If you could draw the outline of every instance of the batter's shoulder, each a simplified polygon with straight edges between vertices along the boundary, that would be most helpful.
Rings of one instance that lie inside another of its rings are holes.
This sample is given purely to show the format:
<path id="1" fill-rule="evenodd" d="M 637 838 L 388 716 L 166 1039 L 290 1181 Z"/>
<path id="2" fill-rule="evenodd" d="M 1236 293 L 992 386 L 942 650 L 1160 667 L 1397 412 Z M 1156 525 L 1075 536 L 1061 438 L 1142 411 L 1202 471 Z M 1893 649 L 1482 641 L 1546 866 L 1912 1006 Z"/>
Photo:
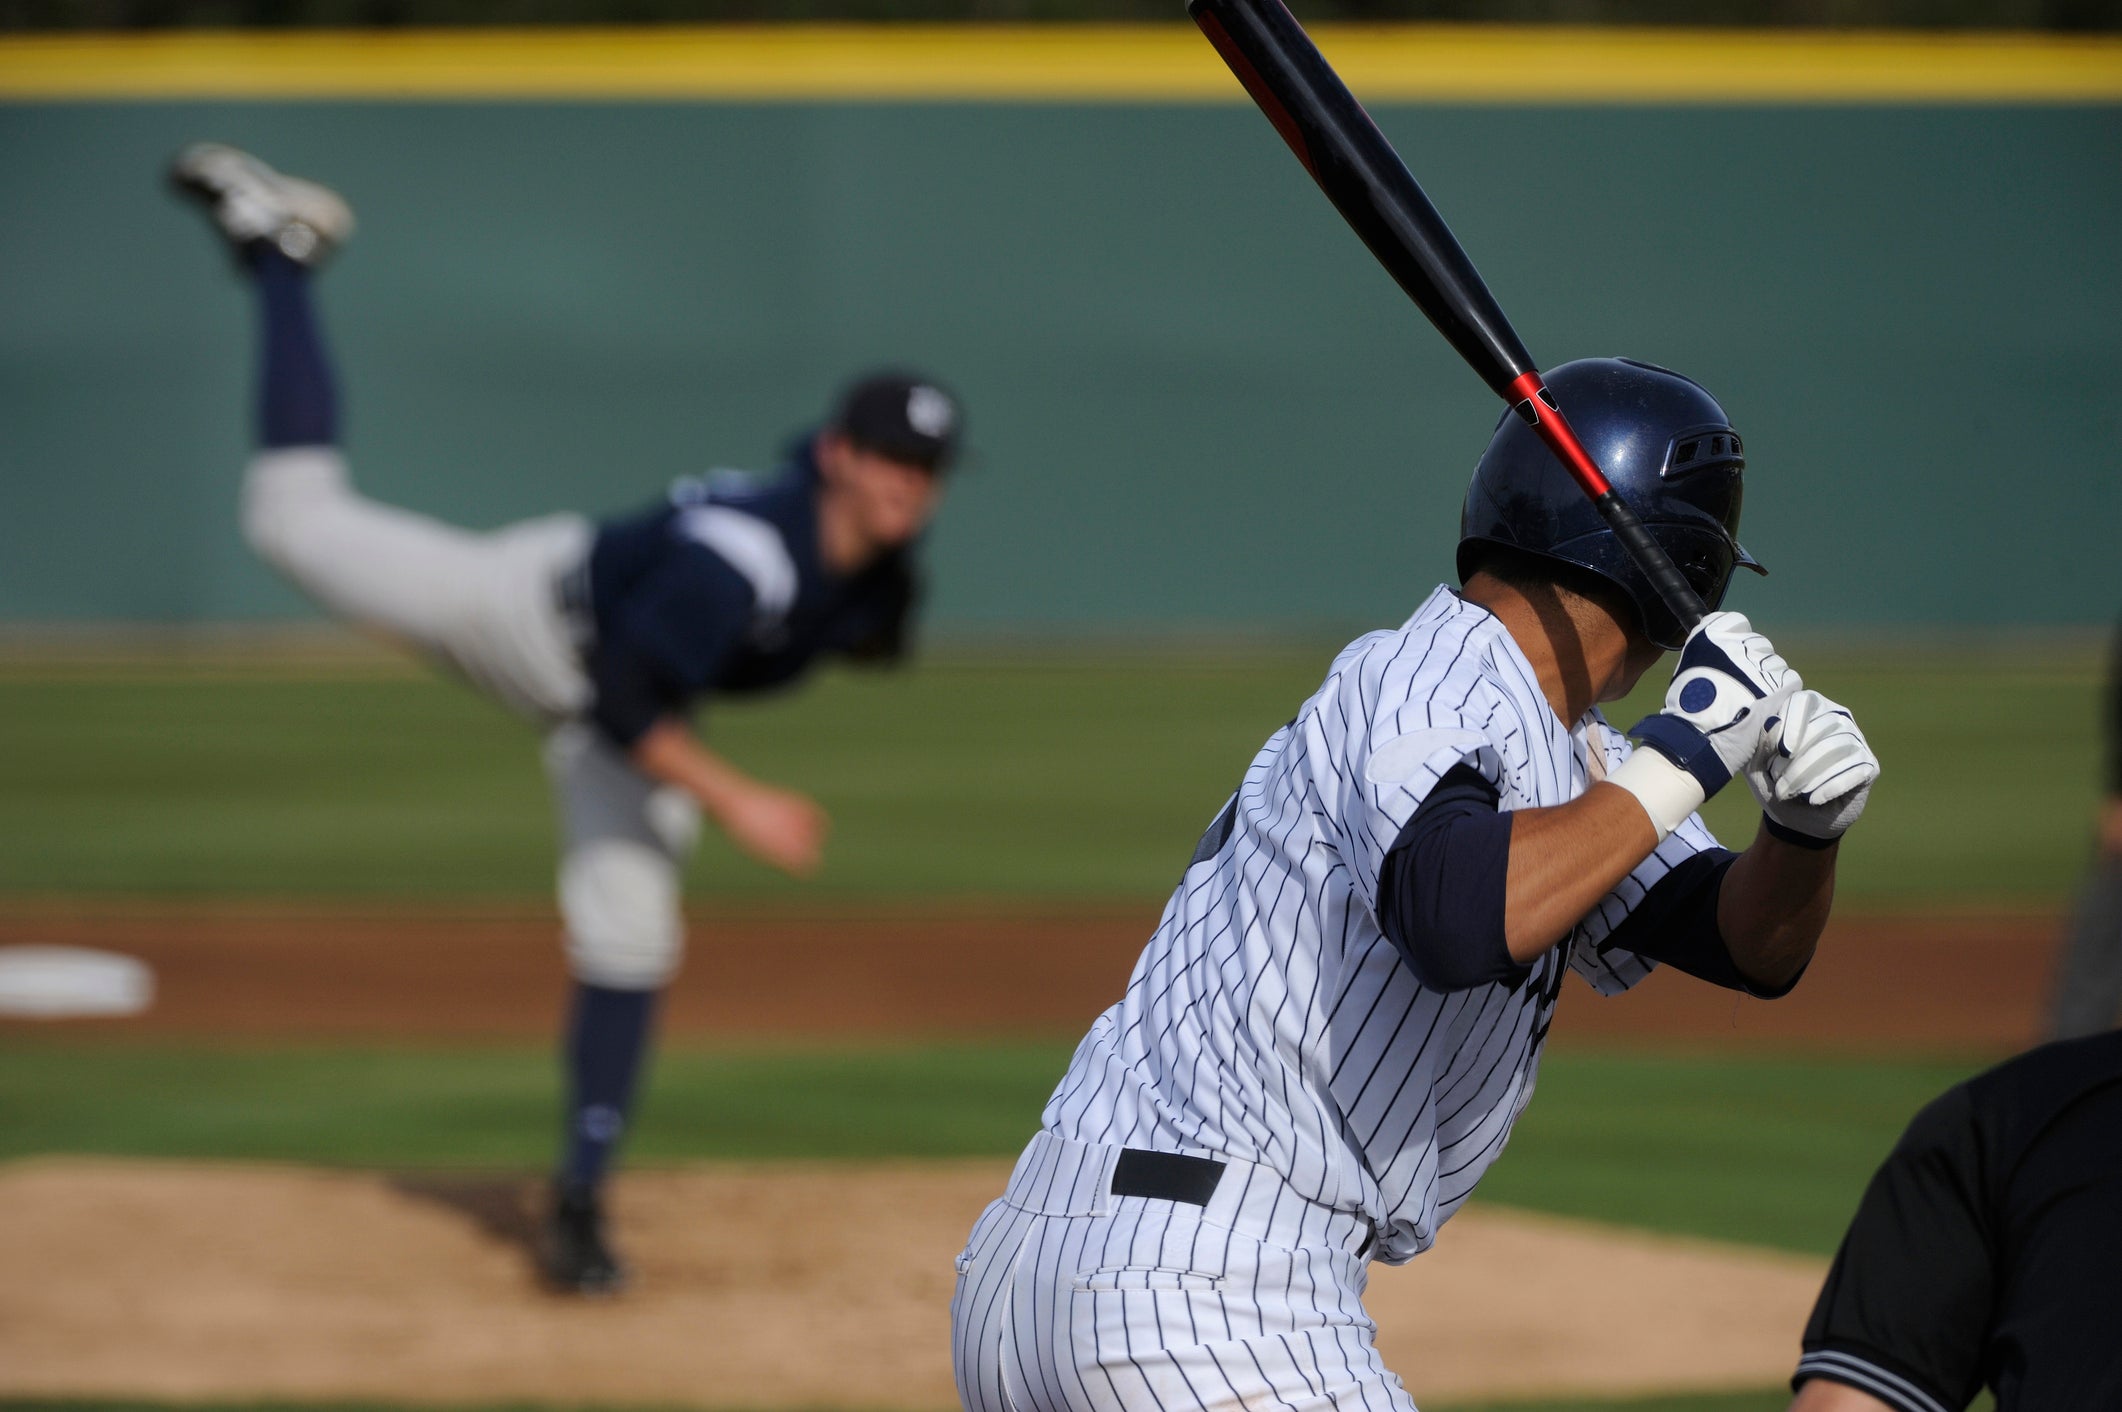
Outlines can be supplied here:
<path id="1" fill-rule="evenodd" d="M 1399 628 L 1371 633 L 1349 644 L 1339 656 L 1317 703 L 1350 731 L 1357 729 L 1374 743 L 1421 731 L 1453 727 L 1503 735 L 1516 727 L 1517 716 L 1490 640 L 1497 629 L 1493 617 L 1441 590 Z"/>

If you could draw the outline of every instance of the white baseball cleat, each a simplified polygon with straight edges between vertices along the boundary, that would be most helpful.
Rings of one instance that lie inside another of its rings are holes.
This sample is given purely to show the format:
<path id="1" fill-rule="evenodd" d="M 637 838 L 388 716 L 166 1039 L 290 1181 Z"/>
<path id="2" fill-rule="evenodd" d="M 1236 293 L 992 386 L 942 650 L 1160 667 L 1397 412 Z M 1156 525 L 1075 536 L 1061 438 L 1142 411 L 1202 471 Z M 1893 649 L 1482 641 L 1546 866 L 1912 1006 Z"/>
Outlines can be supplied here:
<path id="1" fill-rule="evenodd" d="M 170 181 L 181 192 L 202 201 L 225 237 L 239 250 L 259 240 L 271 241 L 288 258 L 313 267 L 351 236 L 355 223 L 349 206 L 336 192 L 316 183 L 285 176 L 250 154 L 220 143 L 199 143 L 182 150 L 170 165 Z"/>

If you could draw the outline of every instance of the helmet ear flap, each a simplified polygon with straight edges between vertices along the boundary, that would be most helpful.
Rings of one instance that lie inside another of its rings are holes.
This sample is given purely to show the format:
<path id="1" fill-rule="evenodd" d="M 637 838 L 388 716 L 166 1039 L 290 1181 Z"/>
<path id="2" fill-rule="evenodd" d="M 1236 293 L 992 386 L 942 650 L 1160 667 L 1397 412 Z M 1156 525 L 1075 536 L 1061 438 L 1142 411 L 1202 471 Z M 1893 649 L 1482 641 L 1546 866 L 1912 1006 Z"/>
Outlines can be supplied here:
<path id="1" fill-rule="evenodd" d="M 1455 553 L 1455 566 L 1459 582 L 1463 587 L 1481 567 L 1483 559 L 1495 548 L 1509 549 L 1513 547 L 1500 541 L 1483 537 L 1463 537 Z"/>

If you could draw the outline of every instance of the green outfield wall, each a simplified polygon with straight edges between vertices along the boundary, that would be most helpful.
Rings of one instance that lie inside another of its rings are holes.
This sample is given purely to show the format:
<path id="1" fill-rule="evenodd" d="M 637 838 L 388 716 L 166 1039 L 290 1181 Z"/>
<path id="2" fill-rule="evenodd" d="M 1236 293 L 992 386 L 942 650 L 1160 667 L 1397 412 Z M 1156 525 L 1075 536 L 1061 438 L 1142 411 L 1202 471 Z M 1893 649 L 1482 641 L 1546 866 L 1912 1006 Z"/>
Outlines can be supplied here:
<path id="1" fill-rule="evenodd" d="M 15 622 L 254 620 L 306 612 L 240 545 L 233 510 L 248 421 L 252 313 L 226 258 L 157 180 L 168 154 L 197 136 L 237 142 L 346 190 L 363 226 L 321 288 L 345 381 L 356 474 L 373 493 L 476 526 L 559 508 L 618 511 L 690 470 L 767 464 L 850 369 L 899 359 L 934 369 L 964 392 L 976 453 L 933 540 L 936 621 L 962 630 L 1268 629 L 1395 620 L 1450 568 L 1459 496 L 1497 407 L 1363 252 L 1250 106 L 1195 97 L 888 98 L 596 96 L 142 96 L 90 91 L 0 102 L 0 619 Z M 1686 369 L 1720 394 L 1750 443 L 1746 542 L 1774 571 L 1740 599 L 1775 622 L 1813 626 L 2091 624 L 2122 603 L 2122 276 L 2122 107 L 2112 97 L 1925 99 L 1845 93 L 1747 102 L 1396 98 L 1377 112 L 1544 361 L 1619 351 Z"/>

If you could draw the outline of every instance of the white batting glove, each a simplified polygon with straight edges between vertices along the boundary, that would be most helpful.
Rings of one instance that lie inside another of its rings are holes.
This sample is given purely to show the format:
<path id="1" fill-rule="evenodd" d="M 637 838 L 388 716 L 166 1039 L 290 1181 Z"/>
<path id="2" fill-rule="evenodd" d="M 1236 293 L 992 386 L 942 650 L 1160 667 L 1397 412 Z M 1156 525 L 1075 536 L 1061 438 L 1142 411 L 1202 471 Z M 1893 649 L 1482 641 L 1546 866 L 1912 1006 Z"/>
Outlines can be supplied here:
<path id="1" fill-rule="evenodd" d="M 1747 773 L 1748 782 L 1760 803 L 1772 834 L 1803 847 L 1824 848 L 1835 842 L 1861 816 L 1881 764 L 1849 711 L 1816 691 L 1802 690 L 1789 697 L 1781 716 L 1765 730 L 1765 749 Z"/>
<path id="2" fill-rule="evenodd" d="M 1637 795 L 1662 838 L 1733 777 L 1751 769 L 1765 750 L 1764 734 L 1769 722 L 1782 716 L 1789 698 L 1803 686 L 1799 677 L 1742 615 L 1734 611 L 1709 614 L 1687 638 L 1665 699 L 1664 710 L 1637 723 L 1629 732 L 1643 746 L 1609 780 Z"/>

